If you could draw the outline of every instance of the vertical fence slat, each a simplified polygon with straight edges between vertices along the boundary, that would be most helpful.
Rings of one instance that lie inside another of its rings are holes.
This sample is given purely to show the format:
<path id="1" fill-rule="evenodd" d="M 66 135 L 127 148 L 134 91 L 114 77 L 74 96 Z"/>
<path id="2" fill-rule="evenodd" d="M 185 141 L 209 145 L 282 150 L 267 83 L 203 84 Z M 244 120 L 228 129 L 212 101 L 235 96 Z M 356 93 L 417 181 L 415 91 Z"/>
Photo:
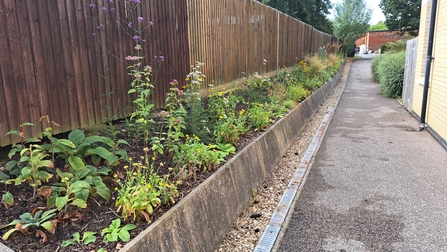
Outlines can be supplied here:
<path id="1" fill-rule="evenodd" d="M 134 54 L 135 41 L 124 33 L 115 18 L 125 15 L 119 1 L 101 1 L 92 9 L 90 0 L 20 0 L 2 0 L 0 4 L 1 12 L 0 21 L 0 147 L 18 140 L 4 135 L 7 131 L 18 128 L 20 123 L 30 121 L 37 124 L 33 132 L 27 131 L 28 135 L 42 131 L 44 127 L 38 121 L 41 116 L 48 114 L 51 119 L 63 127 L 54 129 L 56 133 L 101 123 L 113 118 L 128 116 L 131 110 L 133 97 L 127 94 L 131 81 L 127 67 L 130 62 L 125 62 L 124 57 Z M 207 77 L 204 85 L 211 83 L 222 84 L 261 71 L 269 72 L 282 67 L 291 66 L 306 55 L 336 39 L 254 0 L 155 0 L 143 1 L 135 11 L 144 18 L 145 24 L 154 23 L 143 35 L 147 42 L 142 44 L 146 65 L 161 52 L 165 59 L 164 63 L 153 62 L 154 72 L 153 80 L 155 88 L 152 95 L 152 102 L 158 107 L 163 106 L 170 79 L 177 78 L 182 86 L 191 66 L 197 61 L 204 62 L 203 72 Z M 97 28 L 98 20 L 88 16 L 93 12 L 104 21 L 102 28 Z M 117 9 L 115 13 L 110 12 L 111 6 Z M 262 65 L 263 59 L 267 59 L 267 65 Z M 136 26 L 138 20 L 132 20 Z M 93 32 L 97 33 L 96 37 L 92 36 Z"/>

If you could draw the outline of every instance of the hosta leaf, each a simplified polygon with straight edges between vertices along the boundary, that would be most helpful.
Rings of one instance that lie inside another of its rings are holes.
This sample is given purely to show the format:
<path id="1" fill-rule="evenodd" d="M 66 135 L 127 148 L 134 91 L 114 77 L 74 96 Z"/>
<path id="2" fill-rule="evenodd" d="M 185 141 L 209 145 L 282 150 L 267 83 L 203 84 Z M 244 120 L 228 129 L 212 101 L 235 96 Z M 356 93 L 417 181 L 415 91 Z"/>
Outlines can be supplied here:
<path id="1" fill-rule="evenodd" d="M 135 229 L 137 226 L 134 224 L 126 224 L 125 226 L 120 229 L 123 230 L 129 231 Z"/>
<path id="2" fill-rule="evenodd" d="M 77 171 L 80 170 L 85 169 L 85 164 L 81 157 L 75 156 L 70 156 L 68 159 L 68 161 L 71 167 Z"/>
<path id="3" fill-rule="evenodd" d="M 57 141 L 57 145 L 60 145 L 72 148 L 76 148 L 76 145 L 71 141 L 67 139 L 60 139 Z"/>
<path id="4" fill-rule="evenodd" d="M 98 148 L 88 150 L 86 153 L 91 155 L 94 154 L 100 156 L 104 159 L 110 164 L 112 164 L 119 159 L 112 153 L 103 147 L 96 147 Z"/>
<path id="5" fill-rule="evenodd" d="M 84 131 L 82 130 L 75 130 L 69 133 L 71 134 L 68 135 L 68 139 L 72 141 L 73 144 L 77 146 L 78 145 L 84 141 L 85 137 Z M 74 146 L 73 148 L 75 148 Z"/>

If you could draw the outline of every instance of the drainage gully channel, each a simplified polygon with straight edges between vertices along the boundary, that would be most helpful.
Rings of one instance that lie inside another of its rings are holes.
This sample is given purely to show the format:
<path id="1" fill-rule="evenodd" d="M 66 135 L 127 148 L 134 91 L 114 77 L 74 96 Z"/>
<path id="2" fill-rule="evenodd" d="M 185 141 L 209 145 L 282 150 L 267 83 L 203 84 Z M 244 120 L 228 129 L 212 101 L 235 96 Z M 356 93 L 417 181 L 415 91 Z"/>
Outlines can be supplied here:
<path id="1" fill-rule="evenodd" d="M 333 113 L 334 108 L 329 107 L 326 114 L 305 154 L 287 187 L 274 213 L 273 214 L 269 224 L 266 228 L 257 245 L 254 250 L 254 252 L 264 252 L 271 251 L 281 230 L 281 227 L 290 209 L 296 194 L 300 186 L 302 180 L 311 163 L 311 160 L 315 153 L 323 137 Z"/>

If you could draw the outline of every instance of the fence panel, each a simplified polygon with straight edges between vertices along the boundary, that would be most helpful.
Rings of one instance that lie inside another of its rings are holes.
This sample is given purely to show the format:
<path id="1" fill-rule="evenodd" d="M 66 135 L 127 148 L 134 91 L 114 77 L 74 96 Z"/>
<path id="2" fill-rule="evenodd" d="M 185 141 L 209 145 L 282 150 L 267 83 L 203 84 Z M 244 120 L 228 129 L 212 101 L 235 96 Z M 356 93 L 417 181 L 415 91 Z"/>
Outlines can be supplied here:
<path id="1" fill-rule="evenodd" d="M 418 37 L 407 41 L 406 52 L 406 56 L 405 69 L 403 86 L 402 101 L 404 107 L 410 112 L 412 112 L 413 89 L 415 82 L 415 70 L 417 58 Z"/>
<path id="2" fill-rule="evenodd" d="M 226 83 L 257 72 L 269 72 L 285 66 L 290 66 L 334 38 L 256 1 L 250 0 L 163 0 L 143 1 L 139 4 L 125 1 L 96 1 L 94 6 L 87 0 L 2 0 L 0 7 L 0 147 L 18 141 L 18 137 L 4 135 L 11 129 L 18 129 L 20 124 L 26 122 L 36 123 L 36 127 L 25 127 L 25 137 L 35 136 L 49 125 L 45 122 L 39 122 L 40 117 L 46 115 L 62 127 L 54 127 L 54 134 L 97 124 L 130 115 L 133 97 L 127 94 L 131 81 L 127 67 L 133 63 L 124 59 L 138 53 L 134 47 L 138 41 L 142 46 L 143 63 L 153 66 L 152 80 L 155 85 L 151 101 L 158 107 L 163 106 L 170 81 L 177 78 L 183 85 L 185 77 L 197 60 L 205 63 L 203 71 L 207 77 L 206 83 Z M 121 4 L 138 7 L 125 10 Z M 141 16 L 143 20 L 130 18 Z M 268 63 L 263 65 L 264 58 Z"/>

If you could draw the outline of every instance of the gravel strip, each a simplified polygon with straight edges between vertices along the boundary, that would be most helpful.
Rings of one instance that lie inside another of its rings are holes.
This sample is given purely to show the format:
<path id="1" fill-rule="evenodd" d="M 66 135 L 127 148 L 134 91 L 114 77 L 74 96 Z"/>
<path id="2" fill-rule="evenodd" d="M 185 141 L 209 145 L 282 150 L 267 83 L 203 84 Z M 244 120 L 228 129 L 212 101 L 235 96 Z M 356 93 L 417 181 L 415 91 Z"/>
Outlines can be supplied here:
<path id="1" fill-rule="evenodd" d="M 254 195 L 249 204 L 234 223 L 232 228 L 230 229 L 221 243 L 215 251 L 253 251 L 264 230 L 269 224 L 271 217 L 295 171 L 299 165 L 306 151 L 321 123 L 325 115 L 328 108 L 336 106 L 345 86 L 351 63 L 348 61 L 343 71 L 339 81 L 318 110 L 304 128 L 300 136 L 293 143 L 278 165 L 272 171 L 264 182 Z"/>

